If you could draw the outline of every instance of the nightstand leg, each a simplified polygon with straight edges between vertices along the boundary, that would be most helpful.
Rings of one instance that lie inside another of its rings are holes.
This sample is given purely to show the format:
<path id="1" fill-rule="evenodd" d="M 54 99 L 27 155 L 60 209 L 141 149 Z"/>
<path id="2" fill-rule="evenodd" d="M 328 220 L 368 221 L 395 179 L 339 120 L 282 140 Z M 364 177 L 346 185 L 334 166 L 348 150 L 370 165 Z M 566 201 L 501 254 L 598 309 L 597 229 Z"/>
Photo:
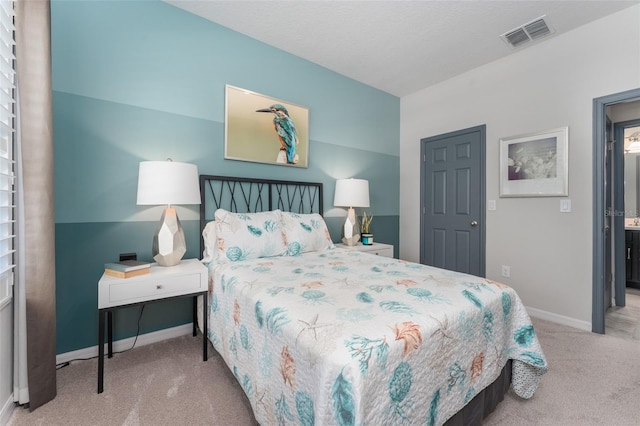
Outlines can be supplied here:
<path id="1" fill-rule="evenodd" d="M 99 319 L 98 342 L 98 349 L 99 353 L 98 358 L 98 389 L 97 391 L 99 394 L 103 392 L 103 385 L 104 363 L 104 328 L 105 324 L 104 317 L 104 312 L 100 310 L 98 312 Z"/>
<path id="2" fill-rule="evenodd" d="M 112 358 L 113 354 L 113 313 L 111 310 L 107 312 L 107 319 L 108 347 L 108 358 Z"/>
<path id="3" fill-rule="evenodd" d="M 208 297 L 207 292 L 203 292 L 203 306 L 202 310 L 203 316 L 203 332 L 202 330 L 203 338 L 203 361 L 207 361 L 208 357 L 207 345 L 208 323 L 207 313 Z"/>
<path id="4" fill-rule="evenodd" d="M 197 300 L 198 296 L 194 296 L 193 299 L 193 328 L 192 335 L 195 337 L 197 334 Z"/>

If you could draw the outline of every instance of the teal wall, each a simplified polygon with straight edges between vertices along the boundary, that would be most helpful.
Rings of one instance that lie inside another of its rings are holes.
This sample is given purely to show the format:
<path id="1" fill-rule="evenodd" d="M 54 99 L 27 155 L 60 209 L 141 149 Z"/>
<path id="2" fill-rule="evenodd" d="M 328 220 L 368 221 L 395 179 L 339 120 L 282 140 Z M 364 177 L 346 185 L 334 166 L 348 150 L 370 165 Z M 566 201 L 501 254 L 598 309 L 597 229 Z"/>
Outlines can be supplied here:
<path id="1" fill-rule="evenodd" d="M 52 55 L 55 161 L 57 353 L 63 353 L 97 344 L 97 284 L 105 262 L 115 260 L 120 252 L 137 252 L 140 259 L 151 259 L 151 238 L 162 207 L 136 206 L 137 164 L 143 160 L 163 160 L 167 158 L 197 164 L 200 173 L 324 182 L 326 219 L 334 241 L 338 241 L 343 212 L 331 206 L 336 178 L 355 177 L 370 180 L 372 225 L 376 240 L 398 246 L 399 188 L 399 99 L 208 21 L 157 0 L 131 1 L 74 1 L 52 0 Z M 309 168 L 299 168 L 224 160 L 224 116 L 226 83 L 309 108 Z M 148 305 L 140 322 L 141 334 L 190 322 L 190 300 L 176 300 Z M 199 257 L 198 206 L 185 206 L 178 209 L 186 232 L 188 251 L 185 257 Z M 116 340 L 135 335 L 139 307 L 116 312 Z"/>

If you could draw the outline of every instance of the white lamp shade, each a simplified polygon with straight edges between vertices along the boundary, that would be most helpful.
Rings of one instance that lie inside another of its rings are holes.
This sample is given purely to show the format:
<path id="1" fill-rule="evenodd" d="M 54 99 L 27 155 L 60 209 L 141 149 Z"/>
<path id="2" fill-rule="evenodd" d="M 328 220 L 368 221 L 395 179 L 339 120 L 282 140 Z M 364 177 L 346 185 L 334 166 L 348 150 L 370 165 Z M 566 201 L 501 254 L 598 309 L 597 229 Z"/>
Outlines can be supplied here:
<path id="1" fill-rule="evenodd" d="M 140 163 L 139 168 L 137 199 L 137 205 L 170 205 L 193 204 L 200 204 L 199 180 L 197 166 L 192 164 L 171 161 L 144 161 Z"/>
<path id="2" fill-rule="evenodd" d="M 369 184 L 367 180 L 361 179 L 337 179 L 334 198 L 334 206 L 339 207 L 370 207 L 369 196 Z"/>

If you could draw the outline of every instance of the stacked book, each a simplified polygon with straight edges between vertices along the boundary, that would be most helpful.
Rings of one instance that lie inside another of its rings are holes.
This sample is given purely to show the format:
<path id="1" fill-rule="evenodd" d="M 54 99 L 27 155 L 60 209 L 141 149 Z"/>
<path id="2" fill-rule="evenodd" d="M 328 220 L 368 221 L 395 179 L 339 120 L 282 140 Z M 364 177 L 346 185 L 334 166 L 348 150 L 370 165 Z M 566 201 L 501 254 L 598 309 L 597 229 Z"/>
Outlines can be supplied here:
<path id="1" fill-rule="evenodd" d="M 111 276 L 122 278 L 129 278 L 141 275 L 148 274 L 150 271 L 151 263 L 134 260 L 124 260 L 124 261 L 108 263 L 105 264 L 105 274 Z"/>

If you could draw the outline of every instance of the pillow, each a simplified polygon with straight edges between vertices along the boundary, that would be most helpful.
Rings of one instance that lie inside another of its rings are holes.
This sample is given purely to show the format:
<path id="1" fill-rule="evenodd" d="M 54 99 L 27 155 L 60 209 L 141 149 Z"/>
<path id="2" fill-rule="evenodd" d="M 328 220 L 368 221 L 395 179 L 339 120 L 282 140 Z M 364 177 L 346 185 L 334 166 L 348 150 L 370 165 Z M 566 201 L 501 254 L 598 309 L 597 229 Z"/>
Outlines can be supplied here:
<path id="1" fill-rule="evenodd" d="M 204 244 L 204 246 L 202 262 L 208 263 L 212 261 L 216 258 L 217 254 L 217 239 L 216 224 L 215 220 L 207 223 L 202 233 Z"/>
<path id="2" fill-rule="evenodd" d="M 287 254 L 293 256 L 312 251 L 331 249 L 335 247 L 331 239 L 328 229 L 324 220 L 320 214 L 299 214 L 287 212 L 281 212 L 284 231 L 287 243 Z"/>
<path id="3" fill-rule="evenodd" d="M 285 255 L 287 251 L 282 228 L 280 210 L 256 213 L 233 213 L 219 208 L 215 213 L 218 251 L 218 261 L 237 261 L 256 258 Z"/>

